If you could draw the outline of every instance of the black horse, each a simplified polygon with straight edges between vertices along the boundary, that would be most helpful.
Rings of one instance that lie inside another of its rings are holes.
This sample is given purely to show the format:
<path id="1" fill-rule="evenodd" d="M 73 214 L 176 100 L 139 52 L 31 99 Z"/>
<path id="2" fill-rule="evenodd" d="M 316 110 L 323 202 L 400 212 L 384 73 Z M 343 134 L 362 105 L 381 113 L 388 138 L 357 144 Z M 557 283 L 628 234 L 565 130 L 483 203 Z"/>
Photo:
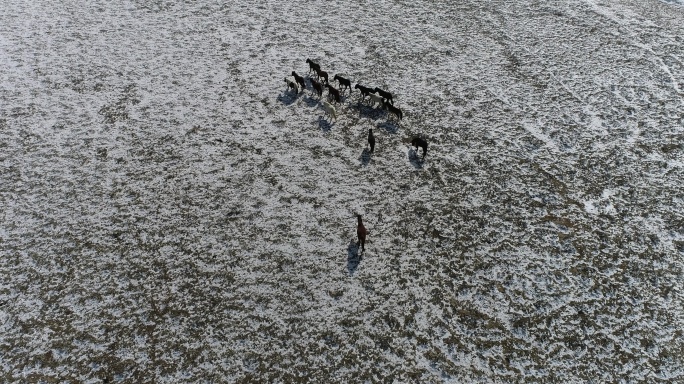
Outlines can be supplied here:
<path id="1" fill-rule="evenodd" d="M 302 90 L 306 89 L 305 81 L 303 77 L 299 76 L 295 71 L 292 71 L 292 75 L 295 79 L 296 82 L 301 86 Z"/>
<path id="2" fill-rule="evenodd" d="M 328 84 L 326 84 L 326 86 L 328 89 L 329 93 L 337 103 L 340 103 L 341 101 L 340 92 L 332 86 Z"/>
<path id="3" fill-rule="evenodd" d="M 377 87 L 374 89 L 374 93 L 376 93 L 381 96 L 387 100 L 392 104 L 393 104 L 393 98 L 391 93 L 389 92 L 387 92 Z"/>
<path id="4" fill-rule="evenodd" d="M 424 159 L 427 152 L 428 146 L 428 145 L 427 141 L 418 137 L 416 137 L 412 139 L 411 144 L 412 146 L 416 147 L 416 151 L 420 146 L 423 150 L 423 159 Z"/>
<path id="5" fill-rule="evenodd" d="M 309 65 L 309 74 L 313 69 L 316 73 L 317 72 L 320 70 L 320 65 L 314 62 L 307 58 L 306 63 L 310 64 Z"/>
<path id="6" fill-rule="evenodd" d="M 363 98 L 370 95 L 372 93 L 374 93 L 374 89 L 363 86 L 359 84 L 355 84 L 355 89 L 359 89 Z"/>
<path id="7" fill-rule="evenodd" d="M 320 98 L 322 95 L 322 86 L 319 82 L 312 78 L 309 78 L 310 82 L 311 82 L 312 86 L 315 91 L 319 96 Z"/>
<path id="8" fill-rule="evenodd" d="M 351 81 L 338 75 L 335 75 L 334 77 L 334 81 L 337 80 L 340 85 L 340 89 L 342 89 L 345 87 L 349 89 L 350 95 L 352 91 L 351 88 Z"/>
<path id="9" fill-rule="evenodd" d="M 401 110 L 388 102 L 383 101 L 382 106 L 390 113 L 394 115 L 400 120 L 402 120 L 403 115 Z"/>
<path id="10" fill-rule="evenodd" d="M 370 152 L 372 153 L 374 152 L 375 142 L 375 138 L 373 134 L 372 129 L 369 129 L 368 138 L 368 142 L 370 146 Z"/>
<path id="11" fill-rule="evenodd" d="M 297 88 L 297 84 L 294 82 L 286 78 L 284 78 L 284 80 L 287 84 L 289 89 L 291 89 L 295 91 L 296 94 L 298 92 Z"/>
<path id="12" fill-rule="evenodd" d="M 328 73 L 319 68 L 315 70 L 319 79 L 319 81 L 322 77 L 324 79 L 326 84 L 328 84 Z"/>

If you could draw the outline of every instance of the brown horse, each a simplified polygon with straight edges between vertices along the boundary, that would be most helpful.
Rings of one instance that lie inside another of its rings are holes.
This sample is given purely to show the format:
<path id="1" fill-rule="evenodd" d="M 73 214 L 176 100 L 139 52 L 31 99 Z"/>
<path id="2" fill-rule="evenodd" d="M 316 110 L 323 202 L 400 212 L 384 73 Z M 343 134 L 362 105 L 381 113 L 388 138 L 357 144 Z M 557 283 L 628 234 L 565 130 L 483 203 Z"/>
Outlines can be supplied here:
<path id="1" fill-rule="evenodd" d="M 362 221 L 362 217 L 361 215 L 357 215 L 358 219 L 357 232 L 358 240 L 357 245 L 359 245 L 360 244 L 362 252 L 366 251 L 365 250 L 365 245 L 366 237 L 368 232 L 364 226 L 363 225 Z"/>

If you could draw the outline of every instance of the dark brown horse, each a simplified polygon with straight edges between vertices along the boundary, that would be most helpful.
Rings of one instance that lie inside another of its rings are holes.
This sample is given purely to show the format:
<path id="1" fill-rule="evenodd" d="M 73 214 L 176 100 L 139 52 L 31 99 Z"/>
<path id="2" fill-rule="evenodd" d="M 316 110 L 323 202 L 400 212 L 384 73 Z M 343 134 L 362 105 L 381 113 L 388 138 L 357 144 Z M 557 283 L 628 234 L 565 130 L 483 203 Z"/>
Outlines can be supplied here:
<path id="1" fill-rule="evenodd" d="M 359 245 L 360 244 L 362 252 L 366 251 L 365 250 L 365 245 L 366 237 L 368 232 L 364 226 L 362 222 L 362 217 L 361 215 L 357 215 L 358 219 L 357 232 L 358 240 L 357 245 Z"/>

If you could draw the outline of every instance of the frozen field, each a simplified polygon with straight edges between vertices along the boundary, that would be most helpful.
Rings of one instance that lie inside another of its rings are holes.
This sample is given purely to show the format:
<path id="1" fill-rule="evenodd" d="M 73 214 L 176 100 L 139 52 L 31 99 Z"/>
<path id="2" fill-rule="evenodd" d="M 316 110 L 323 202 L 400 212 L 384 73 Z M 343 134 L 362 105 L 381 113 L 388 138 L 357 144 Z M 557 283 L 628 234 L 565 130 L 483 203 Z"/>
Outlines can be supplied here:
<path id="1" fill-rule="evenodd" d="M 0 383 L 362 382 L 683 383 L 684 377 L 684 7 L 680 1 L 635 0 L 483 1 L 394 0 L 337 2 L 323 1 L 3 0 L 0 6 Z M 333 124 L 326 121 L 319 99 L 308 90 L 295 96 L 282 80 L 294 70 L 308 77 L 307 57 L 356 83 L 390 90 L 405 118 L 399 123 L 348 93 Z M 370 233 L 364 257 L 357 255 L 355 213 L 362 213 Z M 423 163 L 407 143 L 413 135 L 427 138 L 431 145 Z M 374 155 L 368 154 L 366 135 L 370 127 L 378 137 Z"/>

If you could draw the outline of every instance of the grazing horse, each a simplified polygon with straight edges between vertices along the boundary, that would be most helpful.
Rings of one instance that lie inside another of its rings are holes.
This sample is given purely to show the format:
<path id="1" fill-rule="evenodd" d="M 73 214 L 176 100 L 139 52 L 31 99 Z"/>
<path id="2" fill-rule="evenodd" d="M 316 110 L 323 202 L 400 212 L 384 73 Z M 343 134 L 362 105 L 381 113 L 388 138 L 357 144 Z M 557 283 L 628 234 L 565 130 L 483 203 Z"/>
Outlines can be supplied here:
<path id="1" fill-rule="evenodd" d="M 322 85 L 314 79 L 313 78 L 309 78 L 310 81 L 313 88 L 319 96 L 320 98 L 322 95 Z"/>
<path id="2" fill-rule="evenodd" d="M 295 79 L 296 82 L 301 86 L 302 90 L 306 89 L 305 81 L 303 77 L 299 76 L 295 71 L 292 71 L 292 75 Z"/>
<path id="3" fill-rule="evenodd" d="M 330 116 L 332 121 L 332 119 L 336 120 L 336 110 L 333 105 L 332 105 L 326 101 L 324 101 L 323 104 L 323 108 L 326 114 Z"/>
<path id="4" fill-rule="evenodd" d="M 321 78 L 325 79 L 326 84 L 328 84 L 328 73 L 318 68 L 319 69 L 315 69 L 317 76 L 319 79 L 320 80 Z"/>
<path id="5" fill-rule="evenodd" d="M 360 245 L 363 253 L 365 250 L 365 245 L 366 237 L 368 232 L 364 226 L 363 225 L 362 221 L 362 217 L 361 215 L 357 215 L 358 219 L 357 232 L 358 240 L 357 245 L 361 244 Z"/>
<path id="6" fill-rule="evenodd" d="M 326 84 L 326 88 L 327 87 L 329 92 L 329 96 L 332 96 L 335 101 L 339 103 L 341 102 L 339 90 L 336 89 L 332 86 L 328 84 Z"/>
<path id="7" fill-rule="evenodd" d="M 355 89 L 359 89 L 363 99 L 365 96 L 369 96 L 374 90 L 371 88 L 365 87 L 359 84 L 355 84 Z"/>
<path id="8" fill-rule="evenodd" d="M 369 129 L 368 136 L 368 142 L 370 146 L 370 152 L 372 153 L 374 152 L 375 142 L 375 138 L 373 134 L 372 129 Z"/>
<path id="9" fill-rule="evenodd" d="M 393 104 L 393 100 L 392 95 L 390 92 L 387 92 L 377 87 L 373 90 L 375 91 L 373 92 L 378 94 L 389 101 L 389 102 Z"/>
<path id="10" fill-rule="evenodd" d="M 383 108 L 387 110 L 390 113 L 394 115 L 400 120 L 402 120 L 402 111 L 398 108 L 387 102 L 383 102 Z"/>
<path id="11" fill-rule="evenodd" d="M 416 147 L 416 152 L 419 146 L 423 149 L 423 159 L 424 159 L 427 152 L 428 145 L 427 141 L 418 137 L 416 137 L 412 139 L 411 144 L 412 146 Z"/>
<path id="12" fill-rule="evenodd" d="M 313 69 L 316 72 L 320 70 L 320 65 L 314 62 L 307 58 L 306 63 L 308 63 L 310 70 L 309 68 L 309 72 L 310 74 Z"/>
<path id="13" fill-rule="evenodd" d="M 296 83 L 286 78 L 284 78 L 284 80 L 287 84 L 289 88 L 294 90 L 296 94 L 297 92 L 298 94 L 298 87 Z"/>
<path id="14" fill-rule="evenodd" d="M 342 89 L 345 87 L 347 87 L 349 89 L 350 95 L 352 91 L 351 88 L 351 81 L 338 75 L 335 75 L 334 77 L 334 81 L 337 80 L 340 85 L 340 89 Z"/>
<path id="15" fill-rule="evenodd" d="M 375 106 L 376 102 L 379 106 L 382 106 L 384 102 L 383 98 L 381 96 L 377 95 L 371 93 L 370 95 L 369 93 L 370 101 L 372 106 Z"/>

